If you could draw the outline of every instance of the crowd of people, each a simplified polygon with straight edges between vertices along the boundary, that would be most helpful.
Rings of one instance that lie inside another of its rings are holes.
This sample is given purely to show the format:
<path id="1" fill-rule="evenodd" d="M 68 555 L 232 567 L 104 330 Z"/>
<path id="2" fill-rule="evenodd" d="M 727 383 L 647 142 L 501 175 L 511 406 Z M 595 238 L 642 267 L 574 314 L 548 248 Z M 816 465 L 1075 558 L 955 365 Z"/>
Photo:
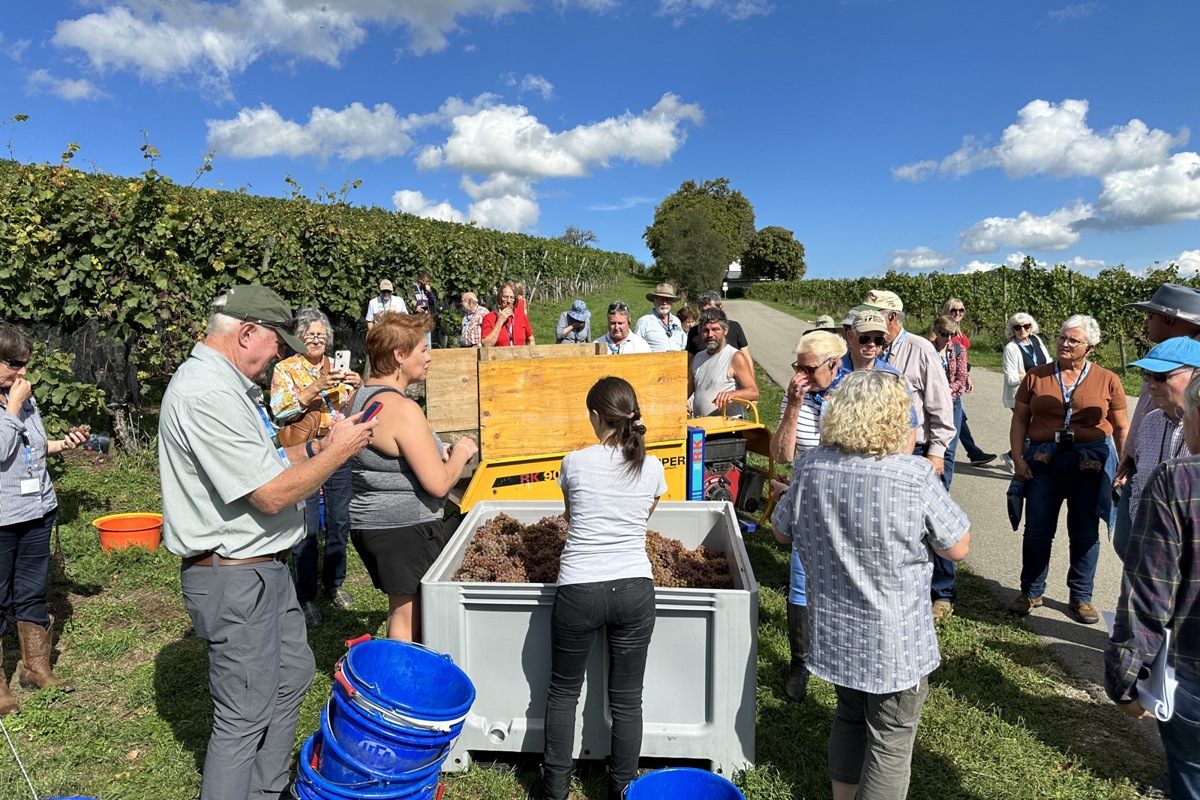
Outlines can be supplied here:
<path id="1" fill-rule="evenodd" d="M 368 377 L 329 359 L 334 330 L 319 308 L 292 310 L 280 296 L 261 286 L 237 286 L 216 300 L 205 337 L 176 372 L 162 400 L 158 445 L 166 548 L 180 557 L 183 604 L 208 649 L 213 718 L 201 799 L 279 795 L 285 791 L 296 722 L 315 669 L 307 631 L 322 624 L 317 593 L 343 609 L 355 602 L 344 588 L 348 542 L 359 552 L 373 585 L 388 598 L 387 635 L 399 640 L 420 641 L 419 582 L 459 522 L 444 515 L 445 498 L 479 448 L 469 436 L 443 443 L 406 390 L 426 378 L 439 306 L 427 272 L 419 274 L 409 305 L 385 279 L 366 309 Z M 950 494 L 958 442 L 976 467 L 996 459 L 972 442 L 962 399 L 973 390 L 962 300 L 950 298 L 927 332 L 909 331 L 903 300 L 891 291 L 873 290 L 837 324 L 830 317 L 800 338 L 770 447 L 776 462 L 792 464 L 791 481 L 775 485 L 774 533 L 792 554 L 787 616 L 790 661 L 782 686 L 788 700 L 805 702 L 810 673 L 835 685 L 837 697 L 827 764 L 835 800 L 904 797 L 928 676 L 939 664 L 936 627 L 955 611 L 955 563 L 968 555 L 970 520 Z M 1092 601 L 1102 519 L 1125 569 L 1105 663 L 1105 689 L 1128 715 L 1146 716 L 1137 685 L 1155 659 L 1168 658 L 1178 679 L 1173 717 L 1160 723 L 1173 797 L 1200 796 L 1200 543 L 1191 488 L 1199 481 L 1200 401 L 1200 291 L 1168 283 L 1142 304 L 1152 350 L 1128 365 L 1141 371 L 1144 389 L 1130 418 L 1120 377 L 1090 360 L 1102 336 L 1095 318 L 1067 316 L 1049 348 L 1032 316 L 1017 312 L 1006 323 L 1001 404 L 1009 410 L 1010 514 L 1024 514 L 1019 593 L 1009 610 L 1023 617 L 1042 607 L 1060 509 L 1067 506 L 1069 612 L 1082 625 L 1100 621 Z M 654 629 L 653 591 L 644 546 L 647 520 L 666 489 L 661 461 L 647 454 L 636 387 L 617 377 L 593 385 L 585 404 L 598 444 L 565 456 L 559 475 L 569 530 L 554 603 L 542 790 L 545 797 L 567 797 L 577 702 L 588 652 L 600 630 L 607 637 L 612 748 L 610 791 L 618 794 L 637 773 L 645 657 Z M 82 443 L 87 426 L 48 440 L 24 372 L 33 350 L 19 328 L 0 322 L 0 638 L 10 610 L 18 622 L 23 686 L 73 688 L 50 671 L 49 536 L 58 507 L 45 458 Z M 688 352 L 689 414 L 735 416 L 760 397 L 745 332 L 722 309 L 722 293 L 706 292 L 677 315 L 675 288 L 665 282 L 646 295 L 649 312 L 637 318 L 622 300 L 607 306 L 607 331 L 593 340 L 587 304 L 577 299 L 557 319 L 556 343 L 602 343 L 601 354 Z M 492 312 L 464 292 L 461 347 L 533 346 L 523 284 L 504 282 Z M 18 710 L 6 681 L 0 681 L 0 716 Z"/>

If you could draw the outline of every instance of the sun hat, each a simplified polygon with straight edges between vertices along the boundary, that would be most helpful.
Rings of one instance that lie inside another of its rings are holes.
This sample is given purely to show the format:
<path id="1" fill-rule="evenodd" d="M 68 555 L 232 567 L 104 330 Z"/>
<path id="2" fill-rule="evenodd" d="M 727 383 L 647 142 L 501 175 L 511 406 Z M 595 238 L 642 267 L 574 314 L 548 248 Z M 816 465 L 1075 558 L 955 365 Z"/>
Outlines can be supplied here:
<path id="1" fill-rule="evenodd" d="M 644 295 L 648 301 L 653 302 L 656 297 L 668 298 L 672 302 L 679 300 L 681 298 L 675 292 L 674 286 L 669 283 L 659 283 L 654 292 Z"/>
<path id="2" fill-rule="evenodd" d="M 380 291 L 394 291 L 392 281 L 385 279 L 380 281 L 379 288 Z"/>
<path id="3" fill-rule="evenodd" d="M 814 327 L 819 328 L 834 328 L 838 327 L 831 315 L 820 315 L 814 323 Z"/>
<path id="4" fill-rule="evenodd" d="M 897 294 L 893 292 L 885 290 L 870 290 L 864 298 L 863 304 L 868 306 L 875 310 L 890 311 L 903 311 L 903 303 Z"/>
<path id="5" fill-rule="evenodd" d="M 1124 308 L 1131 308 L 1177 318 L 1200 326 L 1200 292 L 1190 287 L 1165 282 L 1155 292 L 1149 301 L 1125 304 Z"/>
<path id="6" fill-rule="evenodd" d="M 565 313 L 571 318 L 583 322 L 589 322 L 591 314 L 584 301 L 578 299 L 573 302 L 571 308 Z"/>
<path id="7" fill-rule="evenodd" d="M 873 332 L 886 334 L 888 330 L 885 317 L 877 311 L 868 310 L 859 312 L 852 325 L 853 330 L 860 333 Z"/>
<path id="8" fill-rule="evenodd" d="M 227 291 L 225 304 L 213 309 L 225 315 L 270 328 L 280 335 L 291 349 L 303 353 L 307 348 L 302 341 L 292 333 L 294 318 L 291 309 L 281 297 L 269 288 L 259 285 L 244 285 L 233 287 Z"/>
<path id="9" fill-rule="evenodd" d="M 1166 340 L 1153 347 L 1144 357 L 1129 364 L 1130 367 L 1137 367 L 1154 372 L 1166 373 L 1184 367 L 1200 368 L 1200 343 L 1187 337 L 1175 337 Z"/>

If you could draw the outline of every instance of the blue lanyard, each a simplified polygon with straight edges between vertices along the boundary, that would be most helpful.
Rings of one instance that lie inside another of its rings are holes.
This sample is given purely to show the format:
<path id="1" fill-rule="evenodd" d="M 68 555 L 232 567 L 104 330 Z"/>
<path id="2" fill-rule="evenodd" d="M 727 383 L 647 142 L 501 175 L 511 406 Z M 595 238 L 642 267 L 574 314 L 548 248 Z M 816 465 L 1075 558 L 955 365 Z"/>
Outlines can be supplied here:
<path id="1" fill-rule="evenodd" d="M 619 354 L 621 345 L 614 345 L 609 337 L 606 341 L 608 346 L 610 354 Z"/>
<path id="2" fill-rule="evenodd" d="M 335 408 L 327 392 L 323 390 L 319 393 L 320 397 L 324 400 L 329 411 L 332 420 L 336 421 L 343 418 L 341 414 Z M 310 375 L 314 380 L 314 382 L 320 378 L 320 367 L 317 367 L 315 372 L 313 369 L 308 370 Z"/>
<path id="3" fill-rule="evenodd" d="M 670 322 L 670 316 L 668 315 L 666 322 L 660 318 L 655 313 L 655 319 L 663 326 L 668 339 L 670 339 L 673 327 Z"/>
<path id="4" fill-rule="evenodd" d="M 24 428 L 24 421 L 17 417 L 22 427 L 20 433 L 23 445 L 23 451 L 27 467 L 27 471 L 28 477 L 33 477 L 33 466 L 32 451 L 27 432 Z M 7 405 L 8 397 L 7 393 L 0 396 L 3 400 L 5 405 Z"/>
<path id="5" fill-rule="evenodd" d="M 270 420 L 264 407 L 260 404 L 256 403 L 256 409 L 264 426 L 268 436 L 272 443 L 276 448 L 278 454 L 283 462 L 285 467 L 291 467 L 292 465 L 284 449 L 280 444 L 277 435 L 276 429 Z"/>
<path id="6" fill-rule="evenodd" d="M 1071 404 L 1074 393 L 1081 382 L 1086 376 L 1090 369 L 1090 362 L 1086 362 L 1083 370 L 1079 376 L 1068 390 L 1061 377 L 1061 372 L 1060 365 L 1056 362 L 1055 371 L 1056 378 L 1059 384 L 1066 412 L 1063 426 L 1063 430 L 1069 427 L 1073 411 Z"/>
<path id="7" fill-rule="evenodd" d="M 888 347 L 884 352 L 884 362 L 890 364 L 890 359 L 893 354 L 893 349 L 907 334 L 907 330 L 902 330 L 899 335 Z"/>

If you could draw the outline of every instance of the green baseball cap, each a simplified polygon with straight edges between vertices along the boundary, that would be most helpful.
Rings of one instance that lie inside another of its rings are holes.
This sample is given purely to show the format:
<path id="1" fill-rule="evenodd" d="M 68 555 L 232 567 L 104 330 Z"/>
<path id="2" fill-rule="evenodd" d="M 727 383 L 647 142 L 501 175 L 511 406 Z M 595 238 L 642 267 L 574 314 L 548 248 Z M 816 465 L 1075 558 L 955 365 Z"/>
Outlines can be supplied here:
<path id="1" fill-rule="evenodd" d="M 214 309 L 219 312 L 235 318 L 267 327 L 275 331 L 291 349 L 297 352 L 303 352 L 307 349 L 302 341 L 291 332 L 294 326 L 294 316 L 288 304 L 274 291 L 261 285 L 244 285 L 234 287 L 228 290 L 225 304 Z"/>

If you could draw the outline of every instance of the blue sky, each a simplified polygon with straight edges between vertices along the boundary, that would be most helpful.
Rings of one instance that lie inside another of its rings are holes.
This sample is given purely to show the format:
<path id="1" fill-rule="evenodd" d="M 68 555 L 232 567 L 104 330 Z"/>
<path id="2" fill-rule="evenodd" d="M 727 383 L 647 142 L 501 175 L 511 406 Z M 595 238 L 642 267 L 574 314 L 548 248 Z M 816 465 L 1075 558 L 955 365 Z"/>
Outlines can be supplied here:
<path id="1" fill-rule="evenodd" d="M 600 246 L 652 260 L 640 237 L 658 202 L 685 181 L 727 177 L 754 205 L 758 224 L 788 227 L 806 247 L 810 278 L 870 275 L 889 268 L 959 272 L 1034 258 L 1090 271 L 1123 263 L 1132 270 L 1174 261 L 1186 271 L 1200 271 L 1200 147 L 1190 136 L 1200 125 L 1199 3 L 1191 0 L 1096 2 L 857 0 L 546 0 L 85 0 L 78 2 L 9 3 L 0 23 L 0 120 L 27 113 L 29 121 L 0 127 L 0 145 L 21 162 L 56 162 L 71 141 L 81 146 L 73 165 L 126 176 L 142 172 L 143 130 L 162 155 L 155 168 L 186 185 L 211 151 L 213 168 L 197 185 L 287 197 L 289 173 L 310 196 L 361 179 L 349 202 L 555 237 L 570 225 L 596 232 Z"/>

